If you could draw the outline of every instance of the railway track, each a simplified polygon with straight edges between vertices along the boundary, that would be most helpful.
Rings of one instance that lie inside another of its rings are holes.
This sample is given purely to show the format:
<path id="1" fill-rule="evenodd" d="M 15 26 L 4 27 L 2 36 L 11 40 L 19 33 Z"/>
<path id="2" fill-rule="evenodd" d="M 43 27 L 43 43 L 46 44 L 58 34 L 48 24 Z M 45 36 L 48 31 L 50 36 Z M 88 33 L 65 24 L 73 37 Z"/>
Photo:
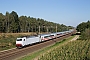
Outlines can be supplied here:
<path id="1" fill-rule="evenodd" d="M 45 47 L 55 43 L 61 40 L 62 39 L 66 38 L 67 37 L 71 36 L 71 34 L 64 36 L 56 39 L 44 42 L 43 43 L 35 44 L 31 46 L 26 47 L 21 49 L 14 49 L 2 52 L 0 52 L 0 60 L 13 60 L 21 56 L 25 55 L 29 53 L 31 53 Z"/>
<path id="2" fill-rule="evenodd" d="M 2 51 L 0 53 L 0 57 L 3 53 L 4 54 L 14 51 L 12 50 L 16 51 L 18 49 L 15 48 L 13 49 Z"/>

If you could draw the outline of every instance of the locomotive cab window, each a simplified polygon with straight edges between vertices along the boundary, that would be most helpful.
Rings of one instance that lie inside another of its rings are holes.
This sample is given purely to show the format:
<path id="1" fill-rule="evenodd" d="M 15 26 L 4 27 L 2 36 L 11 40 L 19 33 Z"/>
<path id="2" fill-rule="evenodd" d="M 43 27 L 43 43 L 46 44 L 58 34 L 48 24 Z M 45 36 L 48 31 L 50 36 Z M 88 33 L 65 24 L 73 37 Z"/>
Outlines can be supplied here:
<path id="1" fill-rule="evenodd" d="M 22 41 L 22 39 L 17 39 L 17 41 Z"/>

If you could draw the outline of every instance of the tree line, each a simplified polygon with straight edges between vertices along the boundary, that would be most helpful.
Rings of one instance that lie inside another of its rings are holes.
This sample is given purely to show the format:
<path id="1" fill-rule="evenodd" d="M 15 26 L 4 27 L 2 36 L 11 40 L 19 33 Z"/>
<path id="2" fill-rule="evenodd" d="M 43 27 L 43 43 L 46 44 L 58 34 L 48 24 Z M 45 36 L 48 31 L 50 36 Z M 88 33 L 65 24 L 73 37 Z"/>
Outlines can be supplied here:
<path id="1" fill-rule="evenodd" d="M 47 21 L 43 19 L 30 17 L 31 16 L 21 16 L 19 17 L 17 13 L 14 11 L 10 12 L 12 13 L 6 12 L 6 13 L 4 16 L 1 12 L 0 15 L 0 33 L 14 33 L 27 32 L 40 32 L 38 31 L 43 32 L 56 32 L 56 28 L 58 33 L 58 31 L 64 31 L 74 27 L 70 26 L 67 26 L 63 24 L 56 23 Z"/>
<path id="2" fill-rule="evenodd" d="M 77 27 L 77 31 L 82 32 L 86 30 L 84 29 L 90 29 L 90 21 L 88 20 L 87 22 L 83 22 L 78 25 Z"/>
<path id="3" fill-rule="evenodd" d="M 80 39 L 83 40 L 90 40 L 90 21 L 88 20 L 87 22 L 83 22 L 78 25 L 77 27 L 77 31 L 80 32 L 81 32 L 81 34 Z"/>

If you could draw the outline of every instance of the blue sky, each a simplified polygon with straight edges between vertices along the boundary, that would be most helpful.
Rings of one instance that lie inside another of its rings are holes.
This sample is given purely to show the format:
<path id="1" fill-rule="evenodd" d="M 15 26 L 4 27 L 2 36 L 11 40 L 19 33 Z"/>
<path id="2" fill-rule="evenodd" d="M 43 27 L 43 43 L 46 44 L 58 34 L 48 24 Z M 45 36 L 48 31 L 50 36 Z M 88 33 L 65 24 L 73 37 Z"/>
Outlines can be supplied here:
<path id="1" fill-rule="evenodd" d="M 41 18 L 45 20 L 61 24 L 64 24 L 68 26 L 68 25 L 76 27 L 79 23 L 88 21 L 89 19 L 90 21 L 90 0 L 0 0 L 0 13 L 1 13 L 5 14 L 7 10 L 9 12 L 13 11 L 17 12 L 17 13 L 19 16 L 24 15 L 33 17 L 37 18 Z"/>

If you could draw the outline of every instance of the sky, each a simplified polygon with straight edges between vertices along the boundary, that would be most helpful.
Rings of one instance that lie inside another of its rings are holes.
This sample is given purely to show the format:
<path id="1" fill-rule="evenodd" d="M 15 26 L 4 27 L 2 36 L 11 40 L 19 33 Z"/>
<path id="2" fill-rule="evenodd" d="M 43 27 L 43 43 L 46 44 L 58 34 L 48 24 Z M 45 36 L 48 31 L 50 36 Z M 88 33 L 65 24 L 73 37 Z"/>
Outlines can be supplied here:
<path id="1" fill-rule="evenodd" d="M 23 16 L 28 16 L 36 18 L 41 18 L 48 21 L 56 23 L 63 24 L 69 26 L 73 26 L 75 27 L 82 22 L 88 22 L 86 21 L 90 20 L 90 0 L 0 0 L 0 13 L 3 13 L 5 16 L 5 14 L 7 10 L 10 14 L 13 10 L 14 11 L 20 16 L 25 15 Z"/>

